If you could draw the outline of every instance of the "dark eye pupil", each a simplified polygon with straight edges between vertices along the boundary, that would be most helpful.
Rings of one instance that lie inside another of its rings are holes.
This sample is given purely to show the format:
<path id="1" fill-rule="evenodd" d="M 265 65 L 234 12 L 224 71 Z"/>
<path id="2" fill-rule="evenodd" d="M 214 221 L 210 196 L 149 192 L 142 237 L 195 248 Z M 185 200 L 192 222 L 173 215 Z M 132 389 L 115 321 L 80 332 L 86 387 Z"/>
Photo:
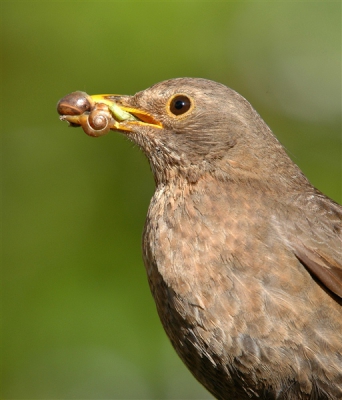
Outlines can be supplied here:
<path id="1" fill-rule="evenodd" d="M 189 110 L 191 106 L 191 102 L 189 98 L 186 96 L 182 95 L 178 95 L 173 98 L 170 104 L 170 111 L 175 115 L 181 115 L 185 113 Z"/>
<path id="2" fill-rule="evenodd" d="M 175 102 L 175 108 L 179 110 L 180 109 L 184 106 L 185 106 L 185 102 L 180 100 L 179 100 Z"/>

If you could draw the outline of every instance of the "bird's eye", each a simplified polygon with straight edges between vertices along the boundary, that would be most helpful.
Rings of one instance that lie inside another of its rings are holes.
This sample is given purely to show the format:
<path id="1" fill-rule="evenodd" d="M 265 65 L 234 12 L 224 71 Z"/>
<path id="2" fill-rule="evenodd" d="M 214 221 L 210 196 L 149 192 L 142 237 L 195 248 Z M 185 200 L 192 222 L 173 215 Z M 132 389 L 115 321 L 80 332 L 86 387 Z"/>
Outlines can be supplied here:
<path id="1" fill-rule="evenodd" d="M 170 108 L 171 113 L 177 116 L 180 115 L 184 114 L 191 108 L 192 104 L 190 98 L 184 95 L 176 95 L 171 101 L 169 106 Z"/>

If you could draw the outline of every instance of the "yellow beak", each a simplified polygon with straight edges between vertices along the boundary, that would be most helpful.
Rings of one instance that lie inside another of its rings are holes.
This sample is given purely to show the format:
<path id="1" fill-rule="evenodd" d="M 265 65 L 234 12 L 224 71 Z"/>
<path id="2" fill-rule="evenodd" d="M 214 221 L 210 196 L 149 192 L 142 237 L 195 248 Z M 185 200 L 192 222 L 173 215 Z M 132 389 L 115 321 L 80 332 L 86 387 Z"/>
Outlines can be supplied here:
<path id="1" fill-rule="evenodd" d="M 110 130 L 114 130 L 130 132 L 133 126 L 139 125 L 142 126 L 152 126 L 155 128 L 163 128 L 162 124 L 158 121 L 150 114 L 144 110 L 124 106 L 117 103 L 118 95 L 108 94 L 94 95 L 90 96 L 84 92 L 77 91 L 70 94 L 64 97 L 58 102 L 57 111 L 61 115 L 60 119 L 68 121 L 71 126 L 81 126 L 86 133 L 91 136 L 101 136 L 108 133 Z"/>

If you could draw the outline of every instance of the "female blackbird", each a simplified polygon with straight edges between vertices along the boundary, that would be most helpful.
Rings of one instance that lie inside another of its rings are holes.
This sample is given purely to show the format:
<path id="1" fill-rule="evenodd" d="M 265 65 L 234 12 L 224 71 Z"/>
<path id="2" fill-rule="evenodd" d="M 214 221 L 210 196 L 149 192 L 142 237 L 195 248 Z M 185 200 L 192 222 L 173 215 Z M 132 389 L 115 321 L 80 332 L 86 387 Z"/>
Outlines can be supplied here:
<path id="1" fill-rule="evenodd" d="M 314 188 L 300 170 L 291 160 L 263 120 L 244 98 L 224 85 L 203 79 L 181 78 L 161 82 L 133 96 L 91 96 L 88 107 L 62 116 L 73 125 L 82 125 L 80 114 L 87 116 L 96 105 L 108 114 L 108 129 L 119 130 L 141 147 L 149 160 L 157 188 L 149 206 L 143 237 L 143 256 L 149 282 L 163 326 L 176 351 L 195 377 L 218 399 L 342 399 L 342 251 L 341 228 L 342 207 Z M 59 112 L 64 114 L 60 103 Z"/>

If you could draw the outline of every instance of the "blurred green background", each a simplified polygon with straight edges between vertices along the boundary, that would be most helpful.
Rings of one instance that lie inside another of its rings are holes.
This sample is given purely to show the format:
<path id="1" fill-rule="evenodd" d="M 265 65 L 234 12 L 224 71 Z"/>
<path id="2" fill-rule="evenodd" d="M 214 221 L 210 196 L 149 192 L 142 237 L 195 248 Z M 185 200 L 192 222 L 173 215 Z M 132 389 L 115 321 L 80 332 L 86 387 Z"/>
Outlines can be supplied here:
<path id="1" fill-rule="evenodd" d="M 1 1 L 1 47 L 2 229 L 2 276 L 1 399 L 211 399 L 210 395 L 199 385 L 178 359 L 162 330 L 148 286 L 141 257 L 140 240 L 147 208 L 154 189 L 152 176 L 143 154 L 122 136 L 114 133 L 96 139 L 86 136 L 81 129 L 70 129 L 57 118 L 56 102 L 70 91 L 81 90 L 91 93 L 114 93 L 133 94 L 161 80 L 182 76 L 203 77 L 219 81 L 238 91 L 252 103 L 314 185 L 337 201 L 341 201 L 341 2 L 333 2 L 97 1 L 11 1 Z"/>

